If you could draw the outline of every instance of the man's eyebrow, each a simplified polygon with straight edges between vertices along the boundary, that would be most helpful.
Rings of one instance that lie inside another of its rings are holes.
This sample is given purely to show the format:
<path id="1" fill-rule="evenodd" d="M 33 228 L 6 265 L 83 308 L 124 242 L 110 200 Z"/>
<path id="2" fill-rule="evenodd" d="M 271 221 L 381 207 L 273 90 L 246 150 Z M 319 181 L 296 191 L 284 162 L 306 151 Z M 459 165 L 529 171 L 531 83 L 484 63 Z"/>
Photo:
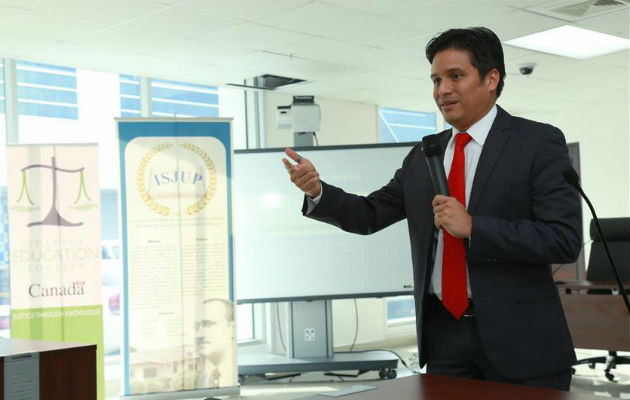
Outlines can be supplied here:
<path id="1" fill-rule="evenodd" d="M 447 70 L 446 69 L 446 73 L 459 72 L 463 72 L 464 70 L 463 68 L 459 67 L 454 67 Z M 430 78 L 433 78 L 439 75 L 438 73 L 434 73 L 430 75 Z"/>

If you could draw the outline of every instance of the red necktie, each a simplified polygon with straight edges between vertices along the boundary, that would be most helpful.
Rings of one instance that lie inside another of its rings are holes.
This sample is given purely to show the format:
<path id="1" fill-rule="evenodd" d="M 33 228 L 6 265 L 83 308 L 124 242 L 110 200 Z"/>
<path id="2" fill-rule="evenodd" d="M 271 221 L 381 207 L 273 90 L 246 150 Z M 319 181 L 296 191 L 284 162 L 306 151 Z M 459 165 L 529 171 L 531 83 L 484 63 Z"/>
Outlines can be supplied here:
<path id="1" fill-rule="evenodd" d="M 463 239 L 456 238 L 452 236 L 445 230 L 443 230 L 444 247 L 442 267 L 442 301 L 444 306 L 456 319 L 460 319 L 468 306 L 466 269 L 466 254 Z M 460 132 L 455 136 L 455 147 L 454 156 L 448 178 L 448 183 L 450 195 L 456 198 L 465 208 L 466 204 L 465 183 L 465 159 L 464 148 L 472 138 L 468 133 Z"/>

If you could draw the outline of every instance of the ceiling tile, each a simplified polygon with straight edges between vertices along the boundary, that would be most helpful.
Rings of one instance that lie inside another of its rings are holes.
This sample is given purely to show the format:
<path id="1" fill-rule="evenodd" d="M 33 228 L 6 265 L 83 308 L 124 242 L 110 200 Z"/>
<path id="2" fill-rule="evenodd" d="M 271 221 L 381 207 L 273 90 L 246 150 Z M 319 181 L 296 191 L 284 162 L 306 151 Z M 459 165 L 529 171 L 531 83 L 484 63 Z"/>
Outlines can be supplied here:
<path id="1" fill-rule="evenodd" d="M 39 37 L 51 40 L 55 40 L 66 41 L 81 38 L 94 32 L 98 32 L 107 26 L 100 23 L 70 19 L 64 17 L 47 15 L 39 12 L 27 11 L 22 10 L 4 19 L 0 19 L 0 31 L 7 33 L 13 33 L 18 34 L 23 33 L 33 37 Z"/>
<path id="2" fill-rule="evenodd" d="M 382 16 L 394 17 L 402 15 L 413 15 L 416 9 L 423 6 L 437 3 L 441 0 L 392 0 L 388 1 L 376 0 L 324 0 L 321 2 L 336 6 L 363 11 L 364 12 Z"/>
<path id="3" fill-rule="evenodd" d="M 387 45 L 388 46 L 382 46 L 383 49 L 398 52 L 407 52 L 411 54 L 420 54 L 424 60 L 425 54 L 425 50 L 426 46 L 431 39 L 435 36 L 435 32 L 430 34 L 420 35 L 415 37 L 409 38 L 405 40 Z"/>
<path id="4" fill-rule="evenodd" d="M 259 20 L 260 23 L 270 26 L 275 26 L 290 30 L 372 46 L 381 46 L 396 42 L 427 33 L 426 29 L 402 23 L 386 18 L 358 11 L 317 2 L 274 16 Z"/>
<path id="5" fill-rule="evenodd" d="M 36 3 L 29 8 L 29 10 L 43 13 L 47 15 L 58 16 L 69 18 L 108 24 L 118 24 L 167 7 L 165 5 L 149 1 L 131 0 L 109 0 L 105 1 L 99 0 L 44 0 Z"/>
<path id="6" fill-rule="evenodd" d="M 603 62 L 598 62 L 598 57 L 586 60 L 578 60 L 539 53 L 524 57 L 511 60 L 507 66 L 508 72 L 517 73 L 518 67 L 524 63 L 535 63 L 536 65 L 532 75 L 533 77 L 550 80 L 568 82 L 579 85 L 590 84 L 596 82 L 601 85 L 602 79 L 609 80 L 607 75 L 610 71 L 624 69 L 620 67 L 611 66 Z M 587 82 L 590 77 L 592 79 Z"/>
<path id="7" fill-rule="evenodd" d="M 424 76 L 429 77 L 430 66 L 422 53 L 398 52 L 376 49 L 372 49 L 367 51 L 338 58 L 331 60 L 333 62 L 345 65 L 354 66 L 360 66 L 364 69 L 384 73 L 399 78 L 405 77 L 410 78 L 420 78 Z"/>
<path id="8" fill-rule="evenodd" d="M 20 8 L 15 8 L 7 6 L 4 6 L 0 5 L 0 31 L 2 28 L 2 26 L 5 21 L 11 21 L 15 16 L 20 14 L 21 12 Z"/>
<path id="9" fill-rule="evenodd" d="M 550 0 L 491 0 L 492 2 L 500 5 L 523 9 L 531 7 L 540 5 L 544 3 L 549 3 Z"/>
<path id="10" fill-rule="evenodd" d="M 343 76 L 359 72 L 356 68 L 350 66 L 338 65 L 303 59 L 295 57 L 287 57 L 275 54 L 259 52 L 235 58 L 229 62 L 221 65 L 225 67 L 239 68 L 246 67 L 258 70 L 266 73 L 300 79 L 309 80 L 321 80 L 324 78 L 328 80 L 338 80 Z"/>
<path id="11" fill-rule="evenodd" d="M 619 67 L 623 67 L 628 69 L 630 61 L 630 50 L 624 50 L 626 51 L 621 51 L 600 56 L 592 60 L 601 65 L 607 65 Z"/>
<path id="12" fill-rule="evenodd" d="M 51 40 L 30 37 L 21 35 L 9 34 L 0 32 L 0 55 L 9 58 L 17 58 L 28 57 L 30 54 L 59 46 L 62 42 Z"/>
<path id="13" fill-rule="evenodd" d="M 241 22 L 220 17 L 210 11 L 200 10 L 194 10 L 182 7 L 174 6 L 144 15 L 119 25 L 120 28 L 142 31 L 158 31 L 162 34 L 188 38 L 198 38 L 202 36 L 206 36 L 214 32 L 233 27 L 242 23 Z"/>
<path id="14" fill-rule="evenodd" d="M 149 52 L 175 39 L 170 35 L 164 35 L 157 31 L 147 31 L 135 30 L 112 27 L 72 41 L 72 42 L 86 46 L 91 46 L 108 50 L 135 53 Z"/>
<path id="15" fill-rule="evenodd" d="M 308 37 L 287 43 L 274 46 L 269 48 L 270 51 L 287 55 L 291 55 L 308 59 L 322 61 L 326 61 L 341 57 L 348 54 L 364 52 L 371 49 L 373 47 L 354 43 L 337 40 L 319 36 L 308 36 Z"/>
<path id="16" fill-rule="evenodd" d="M 485 26 L 494 31 L 501 40 L 503 42 L 525 35 L 561 26 L 566 24 L 566 22 L 525 11 L 517 10 L 505 15 L 501 18 L 481 17 L 477 21 L 480 25 Z"/>
<path id="17" fill-rule="evenodd" d="M 209 85 L 224 85 L 228 83 L 242 83 L 244 79 L 260 74 L 260 72 L 253 69 L 242 69 L 226 68 L 219 66 L 203 64 L 193 64 L 185 66 L 183 70 L 181 64 L 174 60 L 168 62 L 156 61 L 160 62 L 160 69 L 158 73 L 165 79 L 171 79 L 175 76 L 180 76 L 184 73 L 187 77 L 187 82 Z"/>
<path id="18" fill-rule="evenodd" d="M 267 50 L 274 46 L 282 46 L 308 37 L 308 35 L 253 23 L 243 23 L 236 26 L 206 35 L 200 35 L 198 39 L 210 46 L 217 46 L 221 47 L 230 46 L 243 49 L 258 50 Z"/>
<path id="19" fill-rule="evenodd" d="M 532 55 L 537 53 L 535 51 L 507 45 L 504 44 L 503 47 L 504 56 L 506 64 L 514 59 L 525 58 Z"/>
<path id="20" fill-rule="evenodd" d="M 578 21 L 576 25 L 595 30 L 601 32 L 619 36 L 626 38 L 630 38 L 630 12 L 626 9 L 612 13 L 586 19 Z"/>
<path id="21" fill-rule="evenodd" d="M 399 21 L 417 26 L 423 27 L 428 32 L 435 34 L 451 28 L 473 26 L 479 26 L 478 21 L 483 19 L 492 20 L 505 18 L 504 16 L 514 11 L 513 8 L 494 3 L 487 0 L 478 0 L 474 1 L 464 0 L 442 0 L 437 2 L 421 3 L 415 8 L 411 10 L 398 10 L 395 8 L 389 16 Z"/>
<path id="22" fill-rule="evenodd" d="M 123 73 L 131 73 L 129 66 L 134 64 L 133 59 L 135 58 L 133 54 L 112 50 L 106 50 L 100 49 L 90 46 L 79 45 L 70 43 L 62 43 L 56 46 L 31 52 L 29 56 L 31 60 L 36 61 L 93 70 Z"/>
<path id="23" fill-rule="evenodd" d="M 43 0 L 0 0 L 0 5 L 10 7 L 21 9 L 27 8 L 42 1 Z"/>
<path id="24" fill-rule="evenodd" d="M 167 59 L 177 60 L 181 63 L 191 62 L 196 63 L 202 63 L 217 64 L 220 62 L 226 63 L 238 57 L 255 52 L 255 51 L 237 47 L 225 45 L 221 46 L 210 46 L 206 43 L 196 40 L 180 38 L 173 38 L 171 39 L 166 39 L 160 43 L 160 46 L 155 46 L 145 50 L 141 53 L 151 56 Z"/>
<path id="25" fill-rule="evenodd" d="M 228 1 L 222 0 L 191 0 L 181 4 L 183 6 L 195 10 L 203 10 L 208 11 L 220 16 L 228 17 L 244 21 L 255 21 L 268 16 L 276 15 L 312 2 L 312 0 L 258 0 L 254 1 L 248 0 L 232 0 Z"/>

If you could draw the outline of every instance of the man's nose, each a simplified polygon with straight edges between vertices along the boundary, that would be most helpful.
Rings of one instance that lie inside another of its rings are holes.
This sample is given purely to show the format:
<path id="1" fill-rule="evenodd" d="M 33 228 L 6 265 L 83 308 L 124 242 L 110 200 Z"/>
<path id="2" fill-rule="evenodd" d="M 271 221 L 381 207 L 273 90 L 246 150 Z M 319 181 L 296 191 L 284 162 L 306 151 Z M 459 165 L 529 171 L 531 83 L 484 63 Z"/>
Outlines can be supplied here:
<path id="1" fill-rule="evenodd" d="M 438 85 L 437 90 L 438 94 L 443 95 L 441 94 L 446 94 L 451 93 L 453 88 L 452 84 L 445 80 L 442 80 Z"/>

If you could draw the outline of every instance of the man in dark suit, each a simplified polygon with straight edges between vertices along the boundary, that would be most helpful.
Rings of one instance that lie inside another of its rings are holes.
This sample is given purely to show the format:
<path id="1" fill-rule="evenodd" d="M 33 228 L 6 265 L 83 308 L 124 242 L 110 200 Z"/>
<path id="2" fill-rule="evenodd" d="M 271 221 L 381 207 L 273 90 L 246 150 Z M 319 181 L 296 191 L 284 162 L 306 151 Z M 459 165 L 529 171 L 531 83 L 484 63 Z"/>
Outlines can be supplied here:
<path id="1" fill-rule="evenodd" d="M 577 258 L 581 245 L 581 211 L 577 193 L 561 178 L 561 171 L 571 165 L 562 131 L 552 126 L 512 116 L 495 104 L 502 91 L 505 69 L 501 44 L 497 36 L 486 28 L 450 29 L 432 39 L 426 49 L 434 85 L 433 97 L 445 120 L 454 127 L 439 134 L 451 196 L 435 195 L 427 165 L 419 145 L 413 148 L 387 185 L 365 197 L 353 195 L 322 181 L 311 162 L 290 149 L 285 152 L 295 163 L 282 159 L 294 184 L 306 193 L 303 212 L 308 217 L 335 225 L 349 232 L 371 234 L 404 218 L 408 221 L 414 274 L 417 333 L 421 364 L 428 363 L 426 372 L 568 390 L 575 354 L 557 290 L 552 279 L 550 264 L 571 262 Z"/>

